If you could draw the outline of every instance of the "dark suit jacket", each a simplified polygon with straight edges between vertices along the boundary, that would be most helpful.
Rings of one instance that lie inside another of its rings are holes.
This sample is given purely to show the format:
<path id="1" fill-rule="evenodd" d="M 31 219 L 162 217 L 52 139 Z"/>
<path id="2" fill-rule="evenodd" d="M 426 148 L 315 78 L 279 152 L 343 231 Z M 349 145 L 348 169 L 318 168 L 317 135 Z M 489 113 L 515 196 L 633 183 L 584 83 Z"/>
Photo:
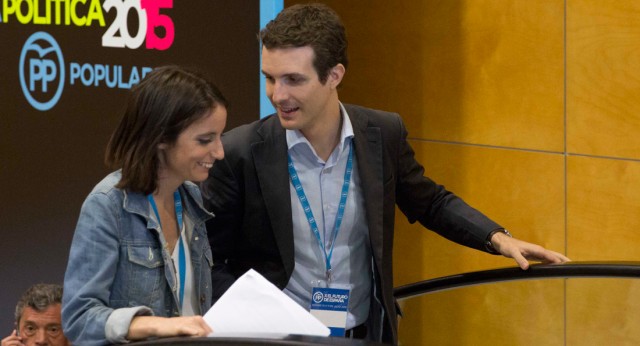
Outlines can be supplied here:
<path id="1" fill-rule="evenodd" d="M 234 280 L 250 268 L 255 269 L 278 287 L 285 288 L 294 268 L 294 251 L 289 176 L 287 168 L 287 146 L 285 132 L 276 116 L 271 116 L 234 129 L 222 136 L 226 159 L 213 165 L 209 178 L 203 185 L 206 206 L 216 215 L 207 225 L 214 258 L 214 301 L 225 291 Z M 397 205 L 411 223 L 418 221 L 426 227 L 457 243 L 485 251 L 485 241 L 489 233 L 500 226 L 469 206 L 459 198 L 423 175 L 425 169 L 414 159 L 414 153 L 406 139 L 407 132 L 399 115 L 351 105 L 344 105 L 353 125 L 355 154 L 363 188 L 373 260 L 374 283 L 369 321 L 370 337 L 387 342 L 397 342 L 397 307 L 392 294 L 393 286 L 392 258 L 394 234 L 395 206 Z"/>

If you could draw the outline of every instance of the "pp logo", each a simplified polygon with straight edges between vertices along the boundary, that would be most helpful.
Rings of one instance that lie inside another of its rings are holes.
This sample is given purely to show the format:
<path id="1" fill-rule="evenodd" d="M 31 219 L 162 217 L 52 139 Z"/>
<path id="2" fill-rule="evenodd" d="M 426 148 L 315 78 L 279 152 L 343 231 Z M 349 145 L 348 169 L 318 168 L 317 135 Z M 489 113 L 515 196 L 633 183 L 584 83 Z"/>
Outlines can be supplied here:
<path id="1" fill-rule="evenodd" d="M 54 38 L 46 32 L 36 32 L 29 37 L 22 48 L 19 65 L 19 74 L 22 90 L 29 103 L 37 110 L 44 111 L 51 109 L 58 101 L 62 93 L 64 87 L 65 75 L 64 60 L 60 47 Z"/>
<path id="2" fill-rule="evenodd" d="M 321 303 L 323 300 L 323 294 L 320 292 L 316 292 L 313 296 L 313 301 L 316 303 Z"/>

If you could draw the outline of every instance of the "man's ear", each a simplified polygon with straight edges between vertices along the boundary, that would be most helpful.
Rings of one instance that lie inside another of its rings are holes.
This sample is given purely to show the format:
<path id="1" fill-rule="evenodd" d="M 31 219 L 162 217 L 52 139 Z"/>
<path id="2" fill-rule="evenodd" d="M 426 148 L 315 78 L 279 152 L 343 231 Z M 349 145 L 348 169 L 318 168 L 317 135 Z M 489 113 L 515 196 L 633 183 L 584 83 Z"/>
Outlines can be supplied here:
<path id="1" fill-rule="evenodd" d="M 328 81 L 330 84 L 332 88 L 337 88 L 338 86 L 341 82 L 346 72 L 346 70 L 343 64 L 339 63 L 338 64 L 330 69 L 328 76 Z"/>

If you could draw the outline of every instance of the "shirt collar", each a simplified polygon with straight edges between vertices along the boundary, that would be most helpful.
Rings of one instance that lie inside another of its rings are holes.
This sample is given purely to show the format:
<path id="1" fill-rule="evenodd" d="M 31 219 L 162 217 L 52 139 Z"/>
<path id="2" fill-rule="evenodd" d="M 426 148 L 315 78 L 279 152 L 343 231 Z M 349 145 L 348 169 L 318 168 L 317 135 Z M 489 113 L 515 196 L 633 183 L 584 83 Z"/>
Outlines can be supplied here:
<path id="1" fill-rule="evenodd" d="M 339 145 L 343 151 L 347 144 L 346 139 L 354 136 L 353 128 L 348 114 L 342 103 L 339 103 L 342 118 L 343 118 L 342 126 L 341 131 Z M 286 138 L 289 151 L 295 146 L 299 144 L 304 143 L 310 147 L 311 145 L 303 134 L 300 130 L 290 130 L 286 129 Z"/>

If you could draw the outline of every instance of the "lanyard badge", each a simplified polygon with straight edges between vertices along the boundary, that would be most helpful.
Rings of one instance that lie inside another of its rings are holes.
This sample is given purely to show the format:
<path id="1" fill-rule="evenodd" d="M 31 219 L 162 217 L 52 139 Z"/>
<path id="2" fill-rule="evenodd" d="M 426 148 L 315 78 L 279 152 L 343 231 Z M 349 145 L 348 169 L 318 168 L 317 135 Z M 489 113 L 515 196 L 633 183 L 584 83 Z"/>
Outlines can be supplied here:
<path id="1" fill-rule="evenodd" d="M 334 247 L 344 214 L 345 210 L 353 166 L 353 144 L 350 142 L 349 154 L 344 176 L 340 200 L 332 235 L 330 251 L 327 253 L 325 244 L 322 241 L 319 230 L 310 205 L 298 176 L 290 155 L 288 155 L 288 166 L 290 177 L 306 216 L 311 229 L 325 258 L 325 268 L 327 287 L 333 281 L 331 261 Z M 348 289 L 341 289 L 325 287 L 313 287 L 310 313 L 314 316 L 329 328 L 331 332 L 330 336 L 345 336 L 346 323 L 350 292 Z"/>
<path id="2" fill-rule="evenodd" d="M 313 287 L 310 313 L 330 329 L 330 336 L 338 336 L 342 337 L 345 335 L 347 314 L 349 302 L 350 291 L 346 289 Z"/>
<path id="3" fill-rule="evenodd" d="M 343 217 L 346 205 L 353 166 L 353 145 L 350 146 L 347 164 L 345 169 L 344 180 L 333 232 L 332 237 L 331 247 L 328 254 L 322 239 L 310 205 L 305 193 L 290 155 L 288 155 L 288 169 L 291 180 L 304 211 L 311 230 L 317 241 L 321 251 L 324 255 L 325 259 L 326 281 L 330 282 L 332 278 L 332 274 L 331 259 L 334 247 Z"/>

